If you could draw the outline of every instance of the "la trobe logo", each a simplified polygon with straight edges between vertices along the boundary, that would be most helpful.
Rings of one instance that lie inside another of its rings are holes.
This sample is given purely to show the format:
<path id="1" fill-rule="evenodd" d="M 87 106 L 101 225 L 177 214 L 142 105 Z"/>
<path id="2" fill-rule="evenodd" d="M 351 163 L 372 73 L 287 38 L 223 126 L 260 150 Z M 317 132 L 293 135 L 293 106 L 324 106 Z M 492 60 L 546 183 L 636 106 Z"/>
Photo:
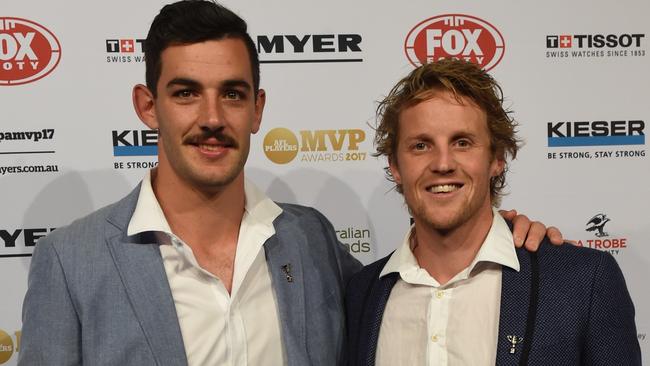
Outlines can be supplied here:
<path id="1" fill-rule="evenodd" d="M 61 46 L 55 35 L 45 27 L 35 22 L 25 19 L 10 17 L 0 17 L 0 86 L 9 86 L 25 84 L 36 81 L 50 74 L 58 66 L 61 56 Z"/>
<path id="2" fill-rule="evenodd" d="M 410 62 L 416 67 L 420 65 L 447 58 L 460 59 L 476 63 L 486 70 L 494 68 L 502 59 L 505 49 L 504 39 L 496 27 L 484 20 L 473 16 L 460 14 L 444 14 L 427 19 L 416 25 L 407 35 L 404 46 L 406 55 Z"/>

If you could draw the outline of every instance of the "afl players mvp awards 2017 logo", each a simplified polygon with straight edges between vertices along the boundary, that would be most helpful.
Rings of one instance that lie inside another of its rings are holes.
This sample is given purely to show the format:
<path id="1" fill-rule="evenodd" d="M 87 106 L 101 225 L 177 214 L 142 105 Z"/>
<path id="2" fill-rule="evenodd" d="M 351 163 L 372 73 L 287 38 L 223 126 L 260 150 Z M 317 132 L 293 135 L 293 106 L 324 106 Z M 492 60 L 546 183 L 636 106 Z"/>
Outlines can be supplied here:
<path id="1" fill-rule="evenodd" d="M 1 365 L 9 361 L 12 357 L 15 354 L 19 351 L 20 347 L 20 340 L 21 332 L 17 330 L 14 334 L 15 342 L 11 335 L 0 329 L 0 365 Z"/>
<path id="2" fill-rule="evenodd" d="M 407 35 L 404 46 L 406 55 L 410 62 L 416 67 L 434 61 L 447 58 L 461 59 L 476 63 L 487 71 L 495 67 L 502 59 L 505 49 L 504 39 L 496 27 L 484 20 L 473 16 L 460 14 L 447 14 L 433 17 L 425 20 L 415 26 Z"/>
<path id="3" fill-rule="evenodd" d="M 0 17 L 0 86 L 9 86 L 25 84 L 38 80 L 48 75 L 57 67 L 61 57 L 61 46 L 54 34 L 42 25 L 29 20 L 11 17 Z"/>
<path id="4" fill-rule="evenodd" d="M 366 160 L 368 153 L 360 150 L 360 144 L 364 142 L 366 138 L 365 130 L 357 129 L 319 130 L 300 130 L 297 134 L 286 128 L 279 127 L 271 130 L 265 135 L 263 142 L 263 151 L 269 160 L 277 164 L 286 164 L 291 162 L 300 154 L 299 161 L 307 163 L 344 162 L 357 162 Z"/>

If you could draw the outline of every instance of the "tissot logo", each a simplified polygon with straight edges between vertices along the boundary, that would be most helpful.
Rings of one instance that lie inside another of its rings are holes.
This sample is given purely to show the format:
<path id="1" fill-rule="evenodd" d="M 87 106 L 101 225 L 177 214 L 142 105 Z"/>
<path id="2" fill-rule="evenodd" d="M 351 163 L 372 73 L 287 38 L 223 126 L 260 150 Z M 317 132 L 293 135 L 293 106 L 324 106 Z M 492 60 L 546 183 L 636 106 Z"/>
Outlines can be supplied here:
<path id="1" fill-rule="evenodd" d="M 112 134 L 113 156 L 156 156 L 158 152 L 157 146 L 158 136 L 158 132 L 154 130 L 125 130 L 119 131 L 113 130 Z"/>
<path id="2" fill-rule="evenodd" d="M 642 40 L 645 36 L 645 34 L 593 34 L 570 35 L 566 34 L 564 35 L 547 35 L 546 40 L 546 48 L 553 48 L 616 48 L 620 47 L 624 48 L 635 47 L 641 47 Z"/>
<path id="3" fill-rule="evenodd" d="M 459 14 L 448 14 L 429 18 L 416 25 L 407 35 L 404 46 L 406 55 L 411 63 L 416 66 L 442 59 L 449 58 L 462 59 L 479 64 L 484 69 L 489 70 L 496 66 L 503 57 L 505 48 L 504 40 L 500 32 L 488 22 L 474 16 Z"/>
<path id="4" fill-rule="evenodd" d="M 105 45 L 107 54 L 106 58 L 106 62 L 111 63 L 121 63 L 144 62 L 145 60 L 143 46 L 145 39 L 133 39 L 127 38 L 125 39 L 105 39 Z"/>
<path id="5" fill-rule="evenodd" d="M 647 54 L 643 47 L 645 38 L 645 34 L 639 33 L 624 33 L 622 34 L 558 34 L 546 36 L 546 58 L 554 59 L 583 58 L 643 57 Z"/>
<path id="6" fill-rule="evenodd" d="M 10 86 L 33 82 L 50 74 L 57 66 L 61 57 L 61 47 L 59 41 L 51 31 L 39 24 L 29 20 L 10 17 L 0 17 L 0 85 Z"/>
<path id="7" fill-rule="evenodd" d="M 553 122 L 547 122 L 547 142 L 549 147 L 588 146 L 634 145 L 645 145 L 645 122 L 642 120 L 620 120 L 610 121 L 602 120 L 600 121 Z"/>
<path id="8" fill-rule="evenodd" d="M 136 52 L 143 53 L 143 47 L 144 39 L 106 39 L 106 52 L 111 53 L 132 53 Z"/>
<path id="9" fill-rule="evenodd" d="M 362 51 L 361 44 L 363 40 L 361 34 L 302 34 L 298 35 L 290 34 L 285 34 L 281 35 L 257 35 L 257 48 L 260 55 L 260 63 L 317 63 L 340 62 L 361 62 L 364 60 L 360 56 Z"/>

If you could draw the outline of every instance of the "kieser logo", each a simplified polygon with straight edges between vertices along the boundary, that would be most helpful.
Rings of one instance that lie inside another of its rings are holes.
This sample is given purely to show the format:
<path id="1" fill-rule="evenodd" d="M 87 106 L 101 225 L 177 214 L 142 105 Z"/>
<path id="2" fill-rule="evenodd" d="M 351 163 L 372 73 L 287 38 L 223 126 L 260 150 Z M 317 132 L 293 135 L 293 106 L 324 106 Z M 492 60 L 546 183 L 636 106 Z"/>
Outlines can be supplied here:
<path id="1" fill-rule="evenodd" d="M 565 34 L 559 35 L 546 35 L 546 58 L 562 58 L 575 57 L 579 58 L 600 57 L 632 57 L 645 56 L 645 50 L 641 48 L 645 34 L 579 34 L 577 35 Z"/>
<path id="2" fill-rule="evenodd" d="M 140 156 L 157 157 L 158 153 L 158 134 L 157 130 L 120 130 L 122 131 L 112 130 L 113 157 L 136 157 Z M 114 161 L 114 169 L 150 169 L 155 167 L 159 164 L 157 160 L 150 160 L 146 161 Z"/>
<path id="3" fill-rule="evenodd" d="M 61 56 L 61 48 L 58 39 L 46 28 L 34 22 L 25 19 L 9 17 L 0 17 L 0 85 L 11 86 L 29 83 L 41 79 L 53 71 L 59 63 Z"/>
<path id="4" fill-rule="evenodd" d="M 626 120 L 606 121 L 602 120 L 600 121 L 555 122 L 547 122 L 547 129 L 548 147 L 585 146 L 635 145 L 645 145 L 645 136 L 644 132 L 645 124 L 643 120 Z"/>
<path id="5" fill-rule="evenodd" d="M 155 130 L 125 130 L 119 131 L 113 130 L 112 134 L 113 156 L 157 156 L 158 152 L 157 144 L 158 138 L 158 132 Z"/>
<path id="6" fill-rule="evenodd" d="M 410 62 L 416 67 L 420 65 L 442 59 L 449 58 L 461 59 L 479 64 L 483 68 L 487 71 L 496 66 L 503 57 L 505 48 L 503 37 L 493 25 L 479 18 L 467 15 L 457 14 L 446 14 L 427 19 L 415 26 L 408 34 L 405 41 L 405 52 Z"/>
<path id="7" fill-rule="evenodd" d="M 300 141 L 294 132 L 285 128 L 274 128 L 267 133 L 263 142 L 264 152 L 268 159 L 277 164 L 286 164 L 294 160 L 300 152 L 301 161 L 309 162 L 344 161 L 354 161 L 365 160 L 366 152 L 358 152 L 360 143 L 365 140 L 365 131 L 358 129 L 320 130 L 299 130 Z"/>
<path id="8" fill-rule="evenodd" d="M 105 43 L 107 52 L 106 61 L 108 63 L 121 63 L 142 62 L 146 61 L 143 52 L 144 39 L 106 39 Z"/>
<path id="9" fill-rule="evenodd" d="M 3 364 L 10 360 L 14 352 L 19 352 L 20 348 L 20 342 L 21 332 L 17 330 L 14 334 L 16 339 L 15 346 L 14 348 L 14 342 L 12 338 L 9 334 L 4 331 L 0 329 L 0 364 Z"/>
<path id="10" fill-rule="evenodd" d="M 621 249 L 626 249 L 628 244 L 627 242 L 627 238 L 620 238 L 622 237 L 614 238 L 610 237 L 609 233 L 604 230 L 605 224 L 611 221 L 605 213 L 598 213 L 587 221 L 585 231 L 593 233 L 598 239 L 577 240 L 577 246 L 585 246 L 610 252 L 612 254 L 619 254 Z"/>

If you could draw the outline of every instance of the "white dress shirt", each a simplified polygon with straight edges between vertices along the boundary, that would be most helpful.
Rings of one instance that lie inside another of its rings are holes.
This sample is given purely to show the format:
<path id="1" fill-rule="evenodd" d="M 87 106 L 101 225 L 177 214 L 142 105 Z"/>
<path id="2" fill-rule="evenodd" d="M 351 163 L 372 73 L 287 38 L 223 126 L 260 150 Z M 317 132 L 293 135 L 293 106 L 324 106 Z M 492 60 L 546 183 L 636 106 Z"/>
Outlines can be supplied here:
<path id="1" fill-rule="evenodd" d="M 155 196 L 151 184 L 150 172 L 142 182 L 137 205 L 128 227 L 128 235 L 144 232 L 154 232 L 159 240 L 161 254 L 174 301 L 189 366 L 208 365 L 282 365 L 286 363 L 282 342 L 277 304 L 273 290 L 263 248 L 264 242 L 275 233 L 272 221 L 283 212 L 281 208 L 249 182 L 245 182 L 245 212 L 241 223 L 235 258 L 232 288 L 230 295 L 219 278 L 205 270 L 198 264 L 191 248 L 173 233 Z M 155 311 L 155 303 L 150 310 Z"/>
<path id="2" fill-rule="evenodd" d="M 424 269 L 419 266 L 410 246 L 411 228 L 400 246 L 389 259 L 379 277 L 395 272 L 400 276 L 392 290 L 384 312 L 377 347 L 376 366 L 419 365 L 495 365 L 501 290 L 501 266 L 507 266 L 519 272 L 519 264 L 514 247 L 512 235 L 503 218 L 494 209 L 492 226 L 478 253 L 470 265 L 442 286 Z"/>

